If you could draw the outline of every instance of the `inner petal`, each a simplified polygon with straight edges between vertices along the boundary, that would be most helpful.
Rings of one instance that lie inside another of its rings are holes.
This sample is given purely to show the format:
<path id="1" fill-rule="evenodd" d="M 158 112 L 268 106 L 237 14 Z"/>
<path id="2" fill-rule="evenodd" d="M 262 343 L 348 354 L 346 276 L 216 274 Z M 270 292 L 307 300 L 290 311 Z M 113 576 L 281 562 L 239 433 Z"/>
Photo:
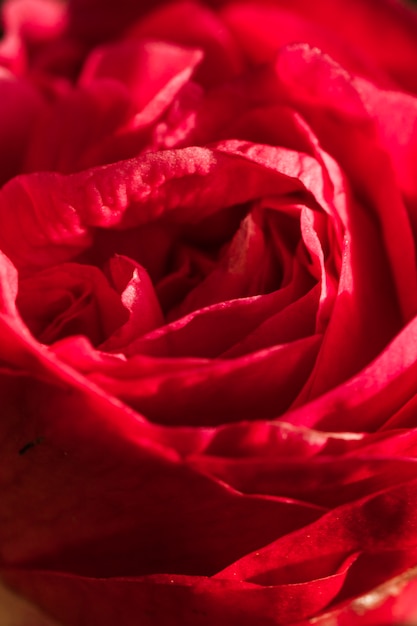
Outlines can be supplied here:
<path id="1" fill-rule="evenodd" d="M 86 335 L 94 345 L 98 345 L 107 339 L 115 330 L 126 322 L 129 316 L 128 310 L 124 307 L 119 295 L 109 284 L 106 278 L 98 268 L 67 263 L 49 268 L 29 277 L 20 279 L 16 303 L 20 314 L 35 337 L 43 343 L 50 344 L 65 337 L 73 335 Z"/>

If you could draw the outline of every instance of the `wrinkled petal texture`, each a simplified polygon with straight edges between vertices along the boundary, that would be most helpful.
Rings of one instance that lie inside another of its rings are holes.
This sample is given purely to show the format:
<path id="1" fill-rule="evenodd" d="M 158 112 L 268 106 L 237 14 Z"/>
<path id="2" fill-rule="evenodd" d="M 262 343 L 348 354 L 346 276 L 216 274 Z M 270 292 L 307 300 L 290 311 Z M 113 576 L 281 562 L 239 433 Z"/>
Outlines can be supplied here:
<path id="1" fill-rule="evenodd" d="M 394 626 L 417 622 L 417 176 L 417 12 L 398 0 L 219 0 L 148 2 L 93 0 L 6 0 L 1 9 L 4 34 L 0 42 L 0 515 L 0 619 L 2 626 L 276 626 Z"/>

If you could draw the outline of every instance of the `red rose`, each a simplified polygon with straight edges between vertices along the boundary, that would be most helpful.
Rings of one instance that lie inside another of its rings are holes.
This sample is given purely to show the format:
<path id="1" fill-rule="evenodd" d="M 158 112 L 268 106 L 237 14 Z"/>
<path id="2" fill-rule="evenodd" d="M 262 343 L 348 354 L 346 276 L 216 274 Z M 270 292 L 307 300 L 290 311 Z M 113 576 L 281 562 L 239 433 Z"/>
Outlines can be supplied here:
<path id="1" fill-rule="evenodd" d="M 417 281 L 416 258 L 417 216 L 417 42 L 417 15 L 395 0 L 298 0 L 158 3 L 34 0 L 10 0 L 3 6 L 4 37 L 1 44 L 0 337 L 1 460 L 0 561 L 4 626 L 335 626 L 412 623 L 417 617 Z"/>

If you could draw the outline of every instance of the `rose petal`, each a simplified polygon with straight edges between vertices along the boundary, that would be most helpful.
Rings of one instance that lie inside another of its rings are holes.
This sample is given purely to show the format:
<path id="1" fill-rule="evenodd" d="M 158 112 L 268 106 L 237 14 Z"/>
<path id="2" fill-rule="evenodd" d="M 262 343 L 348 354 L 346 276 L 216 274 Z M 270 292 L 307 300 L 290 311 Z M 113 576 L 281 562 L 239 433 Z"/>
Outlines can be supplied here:
<path id="1" fill-rule="evenodd" d="M 211 361 L 187 359 L 155 359 L 144 357 L 133 357 L 126 363 L 105 374 L 91 372 L 89 378 L 125 401 L 152 420 L 170 425 L 179 424 L 209 425 L 248 419 L 266 419 L 282 413 L 288 408 L 311 369 L 321 341 L 319 334 L 234 359 L 220 359 Z M 171 411 L 166 412 L 167 401 L 172 403 Z"/>
<path id="2" fill-rule="evenodd" d="M 159 326 L 163 323 L 163 317 L 153 286 L 145 269 L 126 257 L 118 256 L 111 259 L 109 265 L 109 271 L 113 283 L 116 289 L 121 295 L 121 302 L 130 314 L 128 321 L 113 333 L 99 348 L 105 351 L 120 351 L 122 347 L 130 343 L 140 336 Z"/>
<path id="3" fill-rule="evenodd" d="M 417 318 L 414 318 L 373 362 L 346 382 L 311 402 L 288 413 L 285 419 L 291 423 L 324 429 L 360 431 L 372 431 L 381 426 L 409 400 L 415 396 L 415 383 L 417 356 Z"/>
<path id="4" fill-rule="evenodd" d="M 265 4 L 257 4 L 246 2 L 231 3 L 221 11 L 221 15 L 239 42 L 246 55 L 256 64 L 264 63 L 272 60 L 277 51 L 285 45 L 298 41 L 302 41 L 327 53 L 349 70 L 369 76 L 383 84 L 389 84 L 389 79 L 378 66 L 370 55 L 361 54 L 357 47 L 357 39 L 350 41 L 349 32 L 342 32 L 332 24 L 332 28 L 326 28 L 325 22 L 306 18 L 299 10 L 296 3 L 287 7 L 281 5 L 287 3 Z"/>
<path id="5" fill-rule="evenodd" d="M 147 334 L 139 337 L 123 348 L 123 352 L 129 357 L 144 355 L 159 357 L 196 357 L 205 359 L 226 356 L 229 349 L 232 356 L 249 353 L 251 348 L 245 349 L 246 338 L 249 346 L 254 341 L 261 349 L 314 334 L 314 317 L 316 309 L 317 293 L 313 290 L 309 292 L 302 280 L 306 277 L 302 276 L 287 288 L 266 295 L 232 300 L 195 311 L 180 319 L 155 329 Z M 263 333 L 263 325 L 274 326 L 277 321 L 287 320 L 288 335 L 284 333 L 284 328 L 274 328 L 274 333 L 270 335 Z M 301 317 L 301 311 L 309 314 L 310 324 L 307 317 Z M 300 319 L 296 317 L 295 311 L 300 311 Z M 293 319 L 287 319 L 293 314 Z"/>
<path id="6" fill-rule="evenodd" d="M 174 96 L 189 78 L 202 57 L 201 51 L 167 44 L 161 41 L 141 41 L 127 40 L 95 48 L 88 58 L 79 77 L 79 85 L 86 85 L 103 78 L 116 80 L 127 87 L 131 98 L 137 107 L 137 111 L 142 111 L 149 103 L 157 98 L 156 104 L 159 105 L 159 115 L 166 103 L 172 100 Z"/>
<path id="7" fill-rule="evenodd" d="M 319 564 L 321 559 L 328 559 L 331 555 L 344 553 L 348 555 L 360 551 L 365 554 L 386 556 L 391 551 L 404 551 L 405 560 L 415 560 L 416 544 L 414 529 L 417 513 L 414 497 L 417 486 L 417 479 L 415 478 L 406 483 L 383 489 L 379 493 L 368 495 L 360 500 L 337 507 L 324 515 L 310 525 L 283 537 L 234 563 L 224 570 L 216 574 L 216 578 L 233 578 L 237 576 L 239 580 L 250 580 L 257 576 L 264 576 L 270 571 L 276 575 L 277 567 L 290 568 L 297 573 L 297 567 L 302 571 L 303 564 L 308 561 Z M 374 579 L 384 575 L 375 570 L 373 573 Z M 372 581 L 363 580 L 363 584 L 372 586 Z M 324 537 L 329 541 L 323 542 Z"/>
<path id="8" fill-rule="evenodd" d="M 65 177 L 52 173 L 41 173 L 19 177 L 9 182 L 0 192 L 0 246 L 20 268 L 42 267 L 72 258 L 91 244 L 93 234 L 88 230 L 93 227 L 126 228 L 148 223 L 159 217 L 170 214 L 181 223 L 199 221 L 223 208 L 273 193 L 282 194 L 303 187 L 296 177 L 303 167 L 308 167 L 312 159 L 281 149 L 276 150 L 273 166 L 262 162 L 263 147 L 238 144 L 228 146 L 228 152 L 195 147 L 180 150 L 146 154 L 139 158 L 85 171 Z M 9 244 L 19 240 L 18 248 Z M 15 207 L 10 213 L 9 206 Z M 249 154 L 245 156 L 245 147 Z"/>
<path id="9" fill-rule="evenodd" d="M 269 625 L 276 626 L 291 622 L 297 618 L 310 616 L 326 606 L 343 584 L 349 565 L 349 560 L 338 573 L 323 579 L 301 584 L 263 587 L 254 584 L 231 581 L 163 575 L 139 579 L 125 578 L 98 579 L 44 572 L 6 571 L 6 578 L 18 589 L 44 606 L 54 615 L 68 621 L 78 620 L 79 626 L 108 626 L 116 619 L 128 622 L 140 615 L 142 625 L 149 626 L 159 623 L 174 626 L 180 622 L 187 626 L 207 626 L 215 623 L 221 626 L 254 626 L 259 623 L 259 614 Z"/>
<path id="10" fill-rule="evenodd" d="M 49 171 L 68 173 L 81 169 L 83 160 L 88 162 L 89 153 L 105 137 L 111 134 L 129 118 L 130 98 L 126 87 L 115 81 L 103 79 L 77 89 L 68 89 L 57 97 L 39 119 L 34 131 L 25 161 L 25 172 Z"/>
<path id="11" fill-rule="evenodd" d="M 243 68 L 243 60 L 239 49 L 224 22 L 216 14 L 201 4 L 183 0 L 161 6 L 134 24 L 127 34 L 128 38 L 149 38 L 172 42 L 190 47 L 200 47 L 204 52 L 204 59 L 200 68 L 197 73 L 198 80 L 204 84 L 220 83 L 238 74 Z"/>
<path id="12" fill-rule="evenodd" d="M 153 432 L 138 416 L 113 399 L 111 403 L 103 393 L 97 393 L 94 387 L 48 384 L 25 377 L 2 377 L 4 415 L 10 418 L 2 422 L 3 455 L 5 471 L 2 476 L 2 512 L 0 517 L 2 562 L 21 566 L 30 563 L 45 567 L 101 576 L 138 574 L 165 571 L 208 574 L 216 571 L 226 564 L 272 539 L 317 518 L 322 512 L 321 508 L 280 498 L 242 495 L 219 482 L 201 475 L 180 460 L 174 450 L 162 446 Z M 169 509 L 170 524 L 164 523 Z M 40 403 L 46 395 L 48 404 Z"/>
<path id="13" fill-rule="evenodd" d="M 101 343 L 127 322 L 128 310 L 114 289 L 110 286 L 105 277 L 96 267 L 72 263 L 66 263 L 45 270 L 20 281 L 17 304 L 20 313 L 34 335 L 43 343 L 51 343 L 67 335 L 85 334 L 96 345 Z"/>
<path id="14" fill-rule="evenodd" d="M 313 5 L 304 0 L 291 0 L 290 5 L 292 10 L 296 9 L 315 23 L 328 27 L 331 32 L 346 35 L 348 31 L 340 26 L 345 23 L 349 23 L 349 34 L 354 32 L 353 45 L 371 58 L 377 66 L 383 69 L 397 81 L 407 91 L 417 91 L 417 82 L 410 69 L 417 61 L 417 54 L 415 44 L 415 33 L 417 26 L 417 17 L 412 9 L 405 4 L 388 0 L 380 0 L 376 4 L 375 0 L 341 0 L 336 4 L 330 0 L 320 0 Z M 395 48 L 396 54 L 390 54 Z"/>
<path id="15" fill-rule="evenodd" d="M 43 109 L 44 104 L 41 97 L 29 82 L 16 78 L 6 70 L 0 69 L 0 185 L 1 185 L 21 171 L 33 128 Z"/>
<path id="16" fill-rule="evenodd" d="M 149 0 L 142 1 L 140 5 L 134 0 L 122 0 L 120 5 L 116 8 L 112 0 L 71 0 L 68 7 L 69 19 L 69 32 L 77 37 L 90 43 L 97 43 L 115 35 L 131 24 L 133 20 L 154 6 L 156 2 Z"/>
<path id="17" fill-rule="evenodd" d="M 65 5 L 55 0 L 10 0 L 2 4 L 2 24 L 4 28 L 4 37 L 0 43 L 0 54 L 1 64 L 7 67 L 17 75 L 24 74 L 27 69 L 27 65 L 32 64 L 40 49 L 51 40 L 62 35 L 65 29 L 67 13 Z M 31 53 L 27 54 L 30 46 Z"/>
<path id="18" fill-rule="evenodd" d="M 302 112 L 310 122 L 321 143 L 346 171 L 352 185 L 369 208 L 380 220 L 386 248 L 404 316 L 407 321 L 416 312 L 415 289 L 410 290 L 410 281 L 416 281 L 413 240 L 408 216 L 398 190 L 392 169 L 385 154 L 375 150 L 375 126 L 360 98 L 360 94 L 353 88 L 352 81 L 343 69 L 319 51 L 311 49 L 305 44 L 284 49 L 278 56 L 276 68 L 280 84 L 286 95 Z M 383 191 L 379 183 L 381 172 L 385 172 Z"/>
<path id="19" fill-rule="evenodd" d="M 357 624 L 361 626 L 378 626 L 385 623 L 406 624 L 412 624 L 417 618 L 417 612 L 415 606 L 415 596 L 417 589 L 417 567 L 412 567 L 403 573 L 388 580 L 377 587 L 351 600 L 345 602 L 315 618 L 314 624 L 318 626 L 327 626 L 333 622 L 340 626 L 351 626 L 351 624 Z M 296 622 L 292 626 L 310 626 L 311 621 Z"/>
<path id="20" fill-rule="evenodd" d="M 317 505 L 335 507 L 364 497 L 370 493 L 374 493 L 413 478 L 417 475 L 416 458 L 404 457 L 393 458 L 386 455 L 379 458 L 370 458 L 361 453 L 345 458 L 330 458 L 326 457 L 310 458 L 294 461 L 287 459 L 265 461 L 262 457 L 233 459 L 214 458 L 209 456 L 200 456 L 193 461 L 194 466 L 208 475 L 215 476 L 241 492 L 255 494 L 283 495 L 295 499 L 310 502 Z"/>
<path id="21" fill-rule="evenodd" d="M 399 187 L 411 204 L 412 209 L 409 213 L 415 232 L 417 227 L 416 205 L 417 199 L 417 191 L 414 173 L 414 167 L 416 156 L 417 128 L 417 101 L 415 97 L 405 93 L 378 89 L 371 83 L 362 79 L 354 78 L 354 84 L 370 116 L 374 120 L 380 144 L 384 147 L 393 165 Z"/>

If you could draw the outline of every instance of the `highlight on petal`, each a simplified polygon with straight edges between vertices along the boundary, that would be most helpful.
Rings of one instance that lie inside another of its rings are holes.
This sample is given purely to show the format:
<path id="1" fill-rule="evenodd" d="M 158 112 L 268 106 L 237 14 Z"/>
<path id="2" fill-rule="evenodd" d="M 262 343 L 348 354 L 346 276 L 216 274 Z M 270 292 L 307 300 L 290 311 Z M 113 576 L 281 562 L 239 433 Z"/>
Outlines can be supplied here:
<path id="1" fill-rule="evenodd" d="M 44 267 L 73 258 L 92 244 L 92 228 L 129 228 L 146 224 L 164 216 L 180 223 L 195 223 L 225 208 L 250 201 L 266 195 L 284 195 L 293 191 L 303 190 L 302 182 L 296 180 L 305 160 L 307 169 L 310 159 L 285 150 L 259 147 L 239 142 L 225 147 L 220 150 L 196 147 L 185 148 L 181 150 L 146 154 L 138 158 L 88 170 L 65 177 L 54 173 L 38 173 L 13 179 L 0 192 L 0 246 L 21 270 Z M 11 241 L 19 241 L 19 247 L 11 246 Z M 10 213 L 9 206 L 15 207 Z"/>
<path id="2" fill-rule="evenodd" d="M 16 306 L 16 298 L 18 291 L 18 274 L 16 269 L 8 258 L 4 254 L 0 252 L 0 360 L 11 367 L 24 367 L 31 358 L 27 349 L 27 343 L 31 341 L 31 335 L 27 327 L 19 315 Z"/>
<path id="3" fill-rule="evenodd" d="M 189 80 L 202 59 L 203 55 L 200 49 L 179 47 L 160 41 L 142 41 L 129 40 L 97 49 L 92 52 L 85 65 L 79 79 L 79 84 L 87 86 L 94 82 L 105 79 L 115 81 L 123 85 L 127 89 L 132 105 L 132 119 L 125 123 L 126 128 L 136 129 L 155 122 L 174 100 L 180 91 Z M 120 132 L 124 130 L 122 125 Z"/>
<path id="4" fill-rule="evenodd" d="M 15 302 L 18 290 L 18 274 L 15 268 L 9 259 L 0 251 L 0 314 L 12 317 L 16 315 L 16 309 Z"/>
<path id="5" fill-rule="evenodd" d="M 0 61 L 1 65 L 8 68 L 17 75 L 21 75 L 27 72 L 28 66 L 32 65 L 37 55 L 52 41 L 62 36 L 67 25 L 67 12 L 65 4 L 55 0 L 8 0 L 2 4 L 1 10 L 2 16 L 2 25 L 4 29 L 4 36 L 0 43 Z"/>
<path id="6" fill-rule="evenodd" d="M 46 40 L 55 36 L 61 32 L 65 25 L 66 11 L 65 7 L 58 0 L 10 0 L 4 4 L 2 11 L 6 34 L 11 32 L 22 34 L 26 39 L 32 43 Z"/>
<path id="7" fill-rule="evenodd" d="M 110 351 L 120 350 L 140 336 L 160 326 L 163 322 L 163 316 L 156 295 L 149 277 L 145 269 L 138 264 L 125 257 L 118 256 L 110 260 L 108 271 L 113 285 L 120 296 L 121 303 L 129 313 L 128 321 L 112 333 L 100 347 L 101 350 Z"/>
<path id="8" fill-rule="evenodd" d="M 396 624 L 412 624 L 417 619 L 417 613 L 415 607 L 415 595 L 417 588 L 417 570 L 414 566 L 403 573 L 388 580 L 377 587 L 352 600 L 343 603 L 315 618 L 314 623 L 318 626 L 328 626 L 328 624 L 336 621 L 339 626 L 346 626 L 355 623 L 365 626 L 371 626 L 389 621 Z M 308 626 L 310 622 L 296 622 L 293 626 Z"/>

